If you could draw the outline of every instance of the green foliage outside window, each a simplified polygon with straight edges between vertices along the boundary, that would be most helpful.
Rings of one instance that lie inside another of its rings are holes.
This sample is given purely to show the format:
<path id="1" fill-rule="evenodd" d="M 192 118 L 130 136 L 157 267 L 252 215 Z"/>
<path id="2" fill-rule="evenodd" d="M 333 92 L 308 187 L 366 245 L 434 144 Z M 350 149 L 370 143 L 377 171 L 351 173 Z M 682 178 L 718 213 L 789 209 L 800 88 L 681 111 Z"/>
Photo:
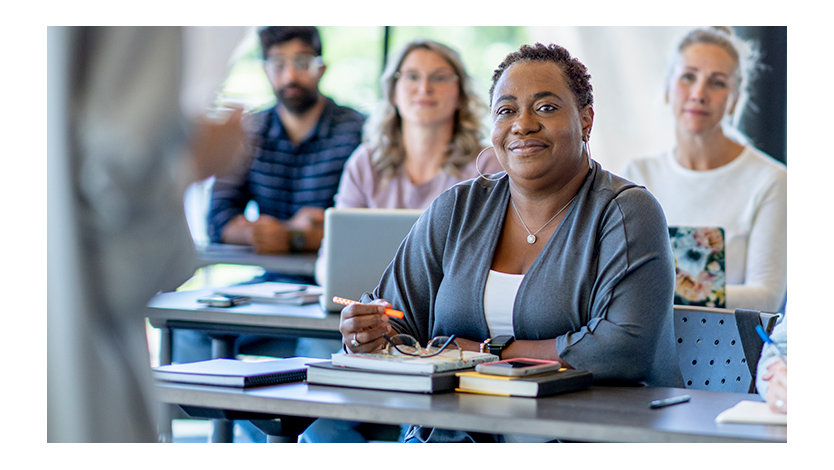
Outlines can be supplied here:
<path id="1" fill-rule="evenodd" d="M 363 113 L 369 113 L 380 98 L 379 80 L 383 65 L 384 27 L 356 27 L 324 26 L 319 28 L 322 38 L 324 59 L 327 69 L 320 85 L 321 91 L 338 103 L 353 107 Z M 525 27 L 471 27 L 391 27 L 389 31 L 389 55 L 393 54 L 406 43 L 415 38 L 425 38 L 441 42 L 458 51 L 475 83 L 475 87 L 480 97 L 486 102 L 492 72 L 505 55 L 529 40 Z M 235 61 L 225 82 L 223 95 L 227 98 L 242 102 L 255 109 L 262 109 L 273 105 L 275 99 L 262 68 L 260 46 L 253 28 L 242 47 L 245 52 Z"/>

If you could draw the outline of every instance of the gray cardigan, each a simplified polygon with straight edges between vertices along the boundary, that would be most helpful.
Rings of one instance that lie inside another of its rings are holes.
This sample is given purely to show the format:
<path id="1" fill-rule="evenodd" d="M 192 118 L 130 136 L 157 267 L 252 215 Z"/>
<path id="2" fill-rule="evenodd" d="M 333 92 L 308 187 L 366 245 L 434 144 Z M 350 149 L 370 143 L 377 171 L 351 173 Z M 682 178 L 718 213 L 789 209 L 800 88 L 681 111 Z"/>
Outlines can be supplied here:
<path id="1" fill-rule="evenodd" d="M 515 338 L 535 340 L 555 338 L 558 355 L 577 369 L 591 370 L 597 382 L 682 386 L 673 335 L 673 311 L 674 267 L 665 218 L 660 206 L 647 190 L 602 169 L 598 163 L 591 160 L 591 168 L 574 201 L 556 231 L 523 278 L 514 303 L 513 324 Z M 403 243 L 372 294 L 365 294 L 362 301 L 383 297 L 407 314 L 403 320 L 392 319 L 392 326 L 401 333 L 409 333 L 423 343 L 435 335 L 452 335 L 481 342 L 490 335 L 483 310 L 484 288 L 509 201 L 508 177 L 496 182 L 487 181 L 482 178 L 462 182 L 439 196 L 419 219 Z"/>

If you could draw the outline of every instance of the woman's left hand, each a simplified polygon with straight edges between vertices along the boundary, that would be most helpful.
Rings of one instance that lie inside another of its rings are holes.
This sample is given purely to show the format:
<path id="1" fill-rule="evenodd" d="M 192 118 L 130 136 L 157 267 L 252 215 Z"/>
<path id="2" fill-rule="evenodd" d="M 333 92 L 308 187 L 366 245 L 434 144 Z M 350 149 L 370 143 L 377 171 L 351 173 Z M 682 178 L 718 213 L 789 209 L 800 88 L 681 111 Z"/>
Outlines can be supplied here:
<path id="1" fill-rule="evenodd" d="M 479 342 L 463 338 L 457 337 L 456 336 L 455 341 L 463 350 L 468 351 L 472 351 L 479 352 L 480 348 L 481 342 Z"/>

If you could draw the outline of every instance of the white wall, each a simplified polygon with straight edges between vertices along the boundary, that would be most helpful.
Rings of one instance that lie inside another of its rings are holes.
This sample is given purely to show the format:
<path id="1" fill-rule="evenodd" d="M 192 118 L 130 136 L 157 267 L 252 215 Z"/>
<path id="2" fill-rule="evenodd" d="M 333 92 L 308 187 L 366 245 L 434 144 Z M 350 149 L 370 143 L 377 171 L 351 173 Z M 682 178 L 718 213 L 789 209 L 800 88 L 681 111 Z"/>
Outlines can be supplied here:
<path id="1" fill-rule="evenodd" d="M 592 157 L 610 171 L 619 172 L 630 159 L 660 152 L 674 144 L 673 123 L 670 109 L 664 102 L 665 79 L 671 54 L 680 38 L 691 28 L 687 27 L 532 27 L 531 36 L 543 43 L 553 42 L 563 46 L 588 67 L 594 92 L 595 121 L 590 144 Z"/>

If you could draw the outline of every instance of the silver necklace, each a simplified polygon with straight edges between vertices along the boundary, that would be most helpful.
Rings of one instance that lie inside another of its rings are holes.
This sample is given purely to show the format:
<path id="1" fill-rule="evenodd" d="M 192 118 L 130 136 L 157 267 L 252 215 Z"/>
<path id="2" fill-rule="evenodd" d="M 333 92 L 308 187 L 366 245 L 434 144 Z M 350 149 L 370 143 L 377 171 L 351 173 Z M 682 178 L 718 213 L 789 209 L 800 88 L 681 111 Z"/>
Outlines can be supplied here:
<path id="1" fill-rule="evenodd" d="M 527 232 L 528 233 L 527 242 L 532 245 L 537 241 L 536 235 L 543 229 L 547 226 L 563 211 L 569 206 L 576 196 L 575 196 L 570 200 L 558 211 L 543 225 L 539 229 L 534 232 L 530 231 L 520 214 L 511 196 L 510 202 L 522 225 Z"/>

